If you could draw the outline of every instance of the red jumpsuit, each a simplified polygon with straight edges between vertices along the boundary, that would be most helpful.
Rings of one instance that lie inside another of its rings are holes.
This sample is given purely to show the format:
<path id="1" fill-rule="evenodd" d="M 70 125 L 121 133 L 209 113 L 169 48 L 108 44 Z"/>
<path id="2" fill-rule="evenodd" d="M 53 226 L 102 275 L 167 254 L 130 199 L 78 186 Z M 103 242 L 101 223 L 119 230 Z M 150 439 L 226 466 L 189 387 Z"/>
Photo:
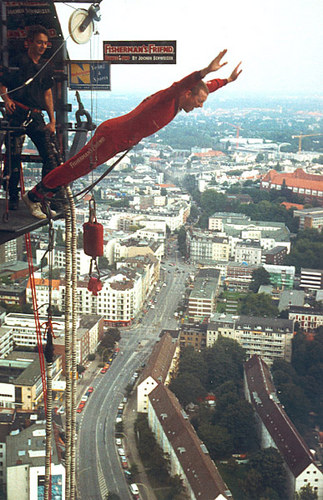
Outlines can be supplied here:
<path id="1" fill-rule="evenodd" d="M 182 93 L 193 88 L 196 83 L 201 80 L 201 73 L 197 71 L 174 83 L 168 88 L 160 91 L 143 100 L 134 110 L 122 116 L 105 121 L 97 129 L 91 140 L 74 156 L 46 175 L 29 193 L 31 201 L 38 201 L 45 196 L 51 197 L 50 191 L 55 192 L 59 187 L 67 185 L 76 179 L 87 174 L 100 165 L 113 157 L 118 153 L 127 150 L 136 144 L 143 138 L 155 133 L 173 120 L 179 109 L 179 98 Z M 227 84 L 227 79 L 214 79 L 206 83 L 211 93 Z"/>

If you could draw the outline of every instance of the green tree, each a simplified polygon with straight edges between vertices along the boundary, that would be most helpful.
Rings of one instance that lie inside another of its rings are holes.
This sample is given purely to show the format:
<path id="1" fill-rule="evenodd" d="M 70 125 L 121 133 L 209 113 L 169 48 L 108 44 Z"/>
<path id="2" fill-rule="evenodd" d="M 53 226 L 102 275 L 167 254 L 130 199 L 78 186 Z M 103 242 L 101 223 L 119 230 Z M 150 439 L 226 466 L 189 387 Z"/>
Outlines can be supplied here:
<path id="1" fill-rule="evenodd" d="M 283 461 L 278 451 L 274 448 L 267 448 L 262 450 L 251 456 L 249 463 L 249 467 L 257 472 L 261 475 L 262 479 L 263 490 L 268 487 L 274 489 L 280 496 L 280 498 L 286 498 L 285 484 L 286 480 L 286 472 L 283 466 Z"/>
<path id="2" fill-rule="evenodd" d="M 250 469 L 247 474 L 245 478 L 241 483 L 242 489 L 246 496 L 249 500 L 259 500 L 260 496 L 263 491 L 262 477 L 261 473 L 254 469 Z"/>
<path id="3" fill-rule="evenodd" d="M 270 274 L 266 271 L 264 267 L 259 267 L 261 268 L 255 269 L 252 273 L 252 279 L 250 283 L 249 288 L 252 292 L 257 293 L 260 286 L 263 285 L 269 285 L 270 283 Z"/>
<path id="4" fill-rule="evenodd" d="M 108 269 L 109 267 L 109 262 L 107 258 L 103 256 L 100 256 L 98 259 L 98 265 L 99 269 Z"/>
<path id="5" fill-rule="evenodd" d="M 278 317 L 278 305 L 274 304 L 270 296 L 264 293 L 249 293 L 241 298 L 240 305 L 240 313 L 244 315 L 256 316 L 271 317 Z"/>
<path id="6" fill-rule="evenodd" d="M 246 356 L 245 351 L 235 340 L 223 337 L 220 337 L 213 345 L 213 346 L 204 350 L 202 354 L 208 365 L 208 379 L 207 390 L 210 392 L 215 392 L 217 388 L 226 382 L 233 381 L 237 384 L 243 380 L 243 365 Z"/>
<path id="7" fill-rule="evenodd" d="M 200 382 L 199 378 L 189 373 L 184 372 L 182 375 L 177 376 L 176 379 L 172 380 L 169 386 L 170 390 L 175 393 L 175 394 L 181 403 L 184 407 L 191 402 L 195 403 L 199 400 L 205 398 L 207 391 Z"/>
<path id="8" fill-rule="evenodd" d="M 233 450 L 234 450 L 232 438 L 230 434 L 226 428 L 220 425 L 215 425 L 207 423 L 202 423 L 198 428 L 198 433 L 201 439 L 205 444 L 210 454 L 213 459 L 218 459 L 228 457 L 232 454 Z"/>
<path id="9" fill-rule="evenodd" d="M 237 452 L 244 452 L 249 451 L 255 447 L 255 442 L 256 430 L 252 406 L 245 399 L 240 399 L 224 406 L 218 398 L 214 416 L 214 421 L 226 428 L 231 435 L 234 449 Z"/>
<path id="10" fill-rule="evenodd" d="M 181 228 L 179 230 L 177 238 L 178 240 L 178 247 L 180 252 L 183 256 L 187 256 L 187 252 L 186 235 L 186 231 L 184 226 L 181 226 Z"/>
<path id="11" fill-rule="evenodd" d="M 318 498 L 317 492 L 313 490 L 312 486 L 310 484 L 306 484 L 308 485 L 302 487 L 299 491 L 300 492 L 296 492 L 295 496 L 295 500 L 317 500 Z"/>
<path id="12" fill-rule="evenodd" d="M 292 246 L 290 254 L 285 257 L 285 265 L 294 265 L 299 273 L 300 267 L 308 267 L 308 263 L 310 262 L 313 269 L 323 269 L 323 234 L 314 229 L 307 229 L 304 231 L 300 231 L 297 236 L 297 237 Z"/>
<path id="13" fill-rule="evenodd" d="M 180 358 L 179 369 L 179 374 L 188 373 L 198 378 L 203 386 L 206 386 L 208 378 L 208 367 L 206 362 L 201 352 L 196 352 L 193 347 L 190 346 L 183 350 Z"/>

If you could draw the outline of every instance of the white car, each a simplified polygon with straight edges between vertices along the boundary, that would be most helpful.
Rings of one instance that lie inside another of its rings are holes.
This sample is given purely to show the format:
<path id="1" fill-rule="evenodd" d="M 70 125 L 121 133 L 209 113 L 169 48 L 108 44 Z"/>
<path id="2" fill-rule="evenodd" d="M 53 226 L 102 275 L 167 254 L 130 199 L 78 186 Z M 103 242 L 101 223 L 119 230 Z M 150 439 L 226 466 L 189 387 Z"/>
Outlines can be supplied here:
<path id="1" fill-rule="evenodd" d="M 139 491 L 138 487 L 136 483 L 132 483 L 131 485 L 130 483 L 130 490 L 133 495 L 139 495 Z"/>
<path id="2" fill-rule="evenodd" d="M 122 447 L 122 439 L 120 438 L 116 438 L 115 443 L 116 441 L 116 445 L 120 447 L 121 445 Z"/>
<path id="3" fill-rule="evenodd" d="M 122 448 L 118 448 L 118 454 L 121 456 L 125 456 L 125 450 Z"/>

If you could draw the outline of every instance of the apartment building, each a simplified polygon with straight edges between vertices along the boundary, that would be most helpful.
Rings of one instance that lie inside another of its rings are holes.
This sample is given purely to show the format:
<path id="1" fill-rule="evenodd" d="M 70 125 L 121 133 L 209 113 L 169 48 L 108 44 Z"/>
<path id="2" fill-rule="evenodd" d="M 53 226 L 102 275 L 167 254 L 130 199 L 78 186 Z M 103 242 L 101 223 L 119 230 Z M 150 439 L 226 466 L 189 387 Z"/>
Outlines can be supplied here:
<path id="1" fill-rule="evenodd" d="M 46 430 L 45 425 L 42 421 L 41 423 L 34 423 L 30 426 L 20 431 L 18 430 L 7 437 L 6 448 L 6 465 L 7 499 L 33 500 L 37 500 L 44 497 L 45 457 L 45 444 Z M 52 492 L 54 492 L 53 498 L 65 499 L 65 468 L 62 464 L 62 453 L 55 439 L 56 434 L 53 430 L 53 440 L 51 458 L 51 478 Z"/>
<path id="2" fill-rule="evenodd" d="M 283 359 L 287 361 L 291 361 L 292 347 L 292 341 L 294 333 L 294 320 L 288 319 L 241 316 L 228 315 L 216 313 L 211 317 L 207 327 L 207 347 L 212 346 L 219 336 L 219 335 L 236 340 L 246 351 L 248 358 L 257 353 L 267 363 L 271 365 L 275 359 Z"/>
<path id="3" fill-rule="evenodd" d="M 262 262 L 266 264 L 279 265 L 283 265 L 285 258 L 287 254 L 287 248 L 284 246 L 278 246 L 266 251 L 263 251 L 262 258 Z"/>
<path id="4" fill-rule="evenodd" d="M 150 254 L 155 256 L 160 262 L 164 255 L 165 251 L 164 240 L 159 240 L 157 241 L 153 239 L 149 240 L 142 239 L 136 238 L 128 238 L 130 239 L 120 240 L 115 244 L 114 250 L 114 254 L 113 261 L 119 261 L 124 258 L 129 258 L 144 255 Z"/>
<path id="5" fill-rule="evenodd" d="M 0 360 L 1 387 L 0 402 L 0 406 L 10 408 L 15 408 L 25 410 L 32 410 L 44 404 L 43 397 L 43 392 L 42 379 L 40 369 L 38 353 L 32 352 L 26 352 L 12 351 L 6 358 Z M 56 356 L 53 363 L 52 376 L 53 374 L 53 382 L 59 380 L 62 374 L 62 357 Z"/>
<path id="6" fill-rule="evenodd" d="M 216 236 L 212 233 L 197 231 L 191 231 L 188 235 L 187 241 L 190 258 L 192 263 L 211 261 L 215 262 L 220 261 L 228 261 L 230 254 L 230 246 L 228 238 L 223 236 Z"/>
<path id="7" fill-rule="evenodd" d="M 14 305 L 21 306 L 26 303 L 26 290 L 25 286 L 19 285 L 14 283 L 11 285 L 0 285 L 0 301 L 8 305 Z"/>
<path id="8" fill-rule="evenodd" d="M 275 288 L 282 289 L 294 289 L 295 271 L 295 267 L 293 266 L 274 265 L 268 264 L 263 264 L 264 269 L 269 273 L 270 282 Z"/>
<path id="9" fill-rule="evenodd" d="M 224 229 L 224 223 L 241 224 L 241 227 L 243 227 L 245 223 L 251 220 L 247 215 L 241 213 L 223 212 L 216 212 L 209 218 L 208 222 L 208 226 L 209 230 L 214 231 L 218 231 L 222 232 Z"/>
<path id="10" fill-rule="evenodd" d="M 262 251 L 261 246 L 259 241 L 253 240 L 246 240 L 244 241 L 237 242 L 235 247 L 234 258 L 235 262 L 245 263 L 249 265 L 260 265 L 262 258 Z"/>
<path id="11" fill-rule="evenodd" d="M 323 225 L 323 209 L 319 207 L 311 208 L 298 210 L 294 210 L 293 217 L 298 218 L 299 220 L 299 226 L 300 230 L 309 229 L 311 228 L 316 229 L 319 231 L 322 231 Z"/>
<path id="12" fill-rule="evenodd" d="M 187 416 L 174 394 L 162 384 L 158 384 L 156 388 L 149 394 L 148 413 L 148 419 L 149 425 L 158 443 L 170 459 L 170 472 L 172 476 L 179 475 L 182 480 L 187 497 L 192 500 L 204 499 L 221 500 L 228 500 L 233 498 L 230 491 L 220 475 L 218 469 L 211 458 L 205 445 L 200 441 Z"/>
<path id="13" fill-rule="evenodd" d="M 62 310 L 62 302 L 61 297 L 62 293 L 61 286 L 61 281 L 57 279 L 52 279 L 51 284 L 47 278 L 42 278 L 40 273 L 34 273 L 34 282 L 36 289 L 36 298 L 38 305 L 45 304 L 49 304 L 49 297 L 51 293 L 51 300 L 52 306 L 56 307 L 60 310 Z M 31 280 L 29 277 L 26 288 L 26 303 L 33 304 Z"/>
<path id="14" fill-rule="evenodd" d="M 253 271 L 259 268 L 259 265 L 248 265 L 243 262 L 228 262 L 226 272 L 224 283 L 229 289 L 240 290 L 248 290 L 250 283 L 252 279 L 252 275 Z"/>
<path id="15" fill-rule="evenodd" d="M 77 313 L 81 315 L 96 314 L 104 316 L 106 322 L 116 325 L 116 324 L 123 325 L 130 324 L 133 319 L 141 309 L 144 301 L 155 285 L 159 278 L 159 273 L 160 265 L 158 259 L 150 255 L 136 257 L 136 260 L 130 259 L 123 263 L 123 267 L 118 269 L 114 272 L 110 272 L 105 276 L 101 276 L 102 290 L 96 295 L 92 294 L 88 289 L 88 279 L 85 281 L 78 281 L 77 288 L 78 303 L 77 304 Z M 65 286 L 64 282 L 57 280 L 53 280 L 52 295 L 52 305 L 56 306 L 59 310 L 63 312 L 65 308 Z M 48 304 L 49 284 L 47 279 L 41 279 L 36 289 L 36 297 L 38 306 Z M 32 303 L 32 297 L 30 283 L 28 282 L 26 293 L 28 303 Z"/>
<path id="16" fill-rule="evenodd" d="M 78 248 L 76 254 L 76 261 L 77 275 L 80 276 L 88 274 L 90 266 L 91 257 L 84 253 L 83 249 Z M 53 267 L 60 269 L 65 269 L 66 265 L 66 254 L 65 247 L 54 246 L 53 253 Z M 37 265 L 40 265 L 41 260 L 47 250 L 47 245 L 41 245 L 45 248 L 40 248 L 36 250 L 36 259 Z"/>
<path id="17" fill-rule="evenodd" d="M 288 315 L 289 319 L 293 320 L 298 323 L 301 329 L 306 333 L 311 333 L 315 332 L 317 328 L 323 325 L 323 313 L 320 311 L 316 311 L 309 307 L 291 306 L 289 309 Z"/>
<path id="18" fill-rule="evenodd" d="M 323 289 L 323 270 L 319 269 L 301 268 L 301 278 L 300 287 L 306 289 L 312 290 L 316 290 Z"/>
<path id="19" fill-rule="evenodd" d="M 198 323 L 193 324 L 191 323 L 183 323 L 180 328 L 179 333 L 179 340 L 180 348 L 188 347 L 189 346 L 193 347 L 196 351 L 200 351 L 200 350 L 205 348 L 207 344 L 207 324 L 205 323 L 202 324 Z"/>
<path id="20" fill-rule="evenodd" d="M 168 385 L 170 382 L 172 377 L 176 372 L 178 366 L 180 349 L 177 339 L 173 339 L 169 333 L 165 333 L 155 345 L 153 350 L 145 367 L 139 378 L 137 388 L 137 411 L 141 413 L 148 413 L 148 398 L 150 393 L 160 384 Z"/>
<path id="21" fill-rule="evenodd" d="M 277 246 L 285 246 L 288 254 L 290 251 L 290 233 L 288 228 L 283 223 L 268 221 L 251 221 L 250 217 L 248 217 L 242 214 L 227 213 L 219 213 L 219 215 L 215 214 L 213 215 L 214 220 L 210 226 L 213 227 L 229 238 L 231 249 L 231 255 L 234 256 L 235 246 L 237 242 L 247 240 L 247 239 L 259 241 L 262 249 L 267 251 Z"/>
<path id="22" fill-rule="evenodd" d="M 190 293 L 188 301 L 188 314 L 191 319 L 196 320 L 203 320 L 211 316 L 215 312 L 216 306 L 216 299 L 219 291 L 220 281 L 220 272 L 216 269 L 201 269 L 194 282 L 193 288 Z"/>
<path id="23" fill-rule="evenodd" d="M 255 413 L 259 437 L 262 448 L 273 447 L 277 449 L 282 457 L 287 474 L 287 500 L 295 499 L 295 493 L 308 484 L 312 487 L 319 500 L 323 500 L 323 476 L 322 472 L 315 463 L 312 453 L 285 412 L 277 396 L 269 369 L 263 359 L 257 355 L 253 355 L 244 365 L 244 386 L 246 399 L 252 404 Z"/>
<path id="24" fill-rule="evenodd" d="M 13 350 L 14 346 L 31 348 L 37 346 L 37 338 L 35 328 L 35 320 L 32 314 L 11 313 L 6 315 L 4 325 L 0 329 L 0 358 L 5 358 Z M 87 314 L 79 317 L 77 326 L 76 339 L 76 358 L 78 364 L 84 364 L 89 354 L 95 352 L 98 344 L 103 334 L 104 319 L 102 315 Z M 65 318 L 62 316 L 54 316 L 52 320 L 54 327 L 54 351 L 56 355 L 61 355 L 63 359 L 63 364 L 65 367 Z M 47 316 L 39 316 L 40 325 L 45 325 L 48 320 Z"/>
<path id="25" fill-rule="evenodd" d="M 133 210 L 129 209 L 126 211 L 123 209 L 117 210 L 115 209 L 111 214 L 114 218 L 116 228 L 118 223 L 118 219 L 124 219 L 138 216 L 142 218 L 146 218 L 152 221 L 163 221 L 167 225 L 171 232 L 173 232 L 181 227 L 186 221 L 190 213 L 190 202 L 183 200 L 177 200 L 177 202 L 173 203 L 169 206 L 168 205 L 163 207 L 160 206 L 152 207 L 148 210 L 143 209 L 139 211 L 134 209 Z"/>

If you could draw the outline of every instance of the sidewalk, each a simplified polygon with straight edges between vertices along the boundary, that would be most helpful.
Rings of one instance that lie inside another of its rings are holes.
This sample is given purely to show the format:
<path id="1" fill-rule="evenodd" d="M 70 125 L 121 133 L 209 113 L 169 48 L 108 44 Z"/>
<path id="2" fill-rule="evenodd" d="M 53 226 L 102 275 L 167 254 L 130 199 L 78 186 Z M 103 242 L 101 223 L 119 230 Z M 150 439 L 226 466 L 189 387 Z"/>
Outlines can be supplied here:
<path id="1" fill-rule="evenodd" d="M 144 500 L 157 500 L 154 491 L 151 487 L 139 455 L 136 443 L 134 424 L 137 417 L 136 404 L 137 404 L 136 391 L 135 389 L 129 398 L 123 415 L 123 429 L 126 437 L 125 442 L 126 451 L 131 464 L 136 464 L 138 468 L 138 473 L 134 480 L 139 486 L 141 498 Z M 144 487 L 140 486 L 142 483 Z"/>
<path id="2" fill-rule="evenodd" d="M 101 362 L 99 358 L 99 356 L 97 356 L 98 359 L 92 360 L 86 370 L 82 373 L 82 378 L 80 378 L 77 382 L 77 394 L 76 399 L 78 404 L 79 401 L 81 397 L 89 386 L 91 386 L 94 379 L 99 369 L 99 365 Z"/>

